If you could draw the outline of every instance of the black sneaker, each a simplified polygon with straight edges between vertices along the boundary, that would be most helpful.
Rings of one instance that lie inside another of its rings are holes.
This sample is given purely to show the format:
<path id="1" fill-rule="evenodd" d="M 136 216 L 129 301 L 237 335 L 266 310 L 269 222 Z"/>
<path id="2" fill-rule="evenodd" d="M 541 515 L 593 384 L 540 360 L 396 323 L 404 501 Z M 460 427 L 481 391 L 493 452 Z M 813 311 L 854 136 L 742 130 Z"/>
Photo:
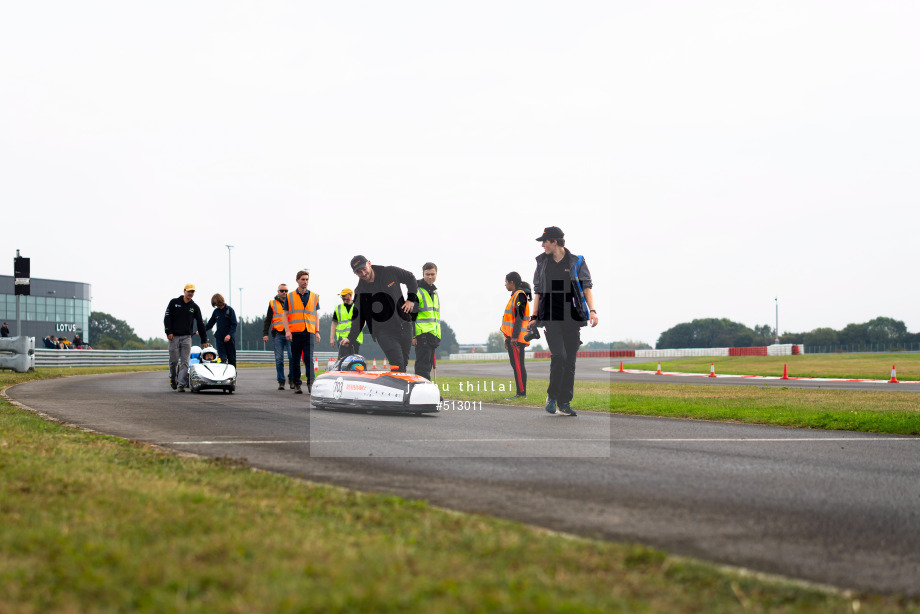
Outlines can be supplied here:
<path id="1" fill-rule="evenodd" d="M 511 400 L 522 399 L 526 398 L 526 394 L 517 394 L 511 397 L 508 397 L 504 400 Z"/>
<path id="2" fill-rule="evenodd" d="M 295 394 L 303 394 L 302 388 L 302 384 L 296 383 L 294 385 L 295 390 Z"/>
<path id="3" fill-rule="evenodd" d="M 560 413 L 569 416 L 577 416 L 577 413 L 571 408 L 569 402 L 559 404 L 558 408 Z"/>
<path id="4" fill-rule="evenodd" d="M 551 414 L 555 414 L 557 408 L 555 399 L 548 398 L 545 408 L 546 411 Z"/>
<path id="5" fill-rule="evenodd" d="M 170 383 L 170 385 L 173 390 L 176 390 L 177 388 L 177 384 L 176 380 L 172 380 L 171 378 Z"/>
<path id="6" fill-rule="evenodd" d="M 295 389 L 295 385 L 292 379 L 289 376 L 288 381 L 288 382 L 290 389 Z"/>
<path id="7" fill-rule="evenodd" d="M 279 382 L 278 389 L 279 390 L 285 390 L 284 382 Z"/>
<path id="8" fill-rule="evenodd" d="M 185 387 L 183 386 L 178 386 L 177 391 L 181 393 L 184 393 L 185 391 Z"/>

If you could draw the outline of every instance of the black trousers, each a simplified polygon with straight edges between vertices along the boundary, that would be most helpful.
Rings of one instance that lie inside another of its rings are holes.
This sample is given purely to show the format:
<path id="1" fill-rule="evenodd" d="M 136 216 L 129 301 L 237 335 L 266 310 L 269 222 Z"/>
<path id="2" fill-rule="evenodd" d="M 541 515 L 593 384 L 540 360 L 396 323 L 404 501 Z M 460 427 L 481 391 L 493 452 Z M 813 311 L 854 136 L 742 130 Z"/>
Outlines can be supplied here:
<path id="1" fill-rule="evenodd" d="M 218 354 L 222 361 L 234 366 L 236 366 L 236 357 L 235 340 L 231 335 L 230 341 L 223 341 L 223 337 L 215 335 L 215 344 Z"/>
<path id="2" fill-rule="evenodd" d="M 525 345 L 516 345 L 508 341 L 506 345 L 507 350 L 514 375 L 516 387 L 516 393 L 522 395 L 526 395 L 526 388 L 527 374 L 525 364 Z"/>
<path id="3" fill-rule="evenodd" d="M 306 377 L 308 384 L 311 384 L 314 378 L 313 361 L 313 350 L 314 334 L 309 332 L 292 333 L 291 346 L 291 375 L 292 379 L 295 384 L 302 384 L 300 366 L 302 358 L 305 365 Z"/>
<path id="4" fill-rule="evenodd" d="M 415 357 L 416 355 L 415 368 L 415 374 L 430 380 L 436 350 L 441 340 L 431 333 L 424 333 L 416 336 Z"/>
<path id="5" fill-rule="evenodd" d="M 406 371 L 408 364 L 411 345 L 412 331 L 411 325 L 382 330 L 377 335 L 376 340 L 391 366 L 398 366 L 400 371 Z"/>
<path id="6" fill-rule="evenodd" d="M 550 321 L 545 323 L 545 336 L 551 354 L 550 377 L 547 393 L 548 397 L 555 400 L 559 403 L 567 403 L 571 401 L 574 393 L 574 386 L 577 352 L 581 344 L 580 337 L 581 328 L 578 323 L 565 321 L 559 322 Z"/>

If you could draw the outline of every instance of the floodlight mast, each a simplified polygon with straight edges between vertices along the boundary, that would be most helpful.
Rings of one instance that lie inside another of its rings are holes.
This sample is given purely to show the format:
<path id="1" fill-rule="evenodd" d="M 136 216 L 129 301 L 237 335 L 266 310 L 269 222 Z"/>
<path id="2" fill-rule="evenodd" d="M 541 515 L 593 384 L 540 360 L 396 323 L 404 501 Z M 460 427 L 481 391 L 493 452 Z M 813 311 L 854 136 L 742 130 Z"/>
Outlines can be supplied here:
<path id="1" fill-rule="evenodd" d="M 780 343 L 779 329 L 778 324 L 778 297 L 775 297 L 776 305 L 776 318 L 775 339 L 775 343 L 778 344 Z"/>
<path id="2" fill-rule="evenodd" d="M 232 302 L 232 270 L 231 251 L 234 246 L 233 245 L 225 244 L 228 249 L 228 288 L 227 303 L 229 306 Z"/>

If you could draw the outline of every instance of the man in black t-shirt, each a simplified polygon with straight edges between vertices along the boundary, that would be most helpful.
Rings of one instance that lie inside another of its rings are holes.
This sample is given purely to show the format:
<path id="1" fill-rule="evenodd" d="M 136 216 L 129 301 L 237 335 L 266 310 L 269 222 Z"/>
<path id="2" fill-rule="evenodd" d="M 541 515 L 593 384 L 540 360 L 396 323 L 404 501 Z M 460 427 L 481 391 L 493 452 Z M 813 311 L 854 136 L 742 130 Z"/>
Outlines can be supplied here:
<path id="1" fill-rule="evenodd" d="M 414 275 L 406 270 L 392 266 L 372 265 L 368 259 L 361 255 L 353 257 L 350 264 L 359 281 L 355 288 L 355 302 L 357 313 L 347 339 L 342 340 L 342 345 L 354 343 L 365 325 L 382 350 L 392 366 L 397 366 L 401 372 L 407 370 L 413 330 L 413 310 L 417 301 L 418 286 Z M 403 297 L 401 284 L 406 286 L 408 299 Z"/>
<path id="2" fill-rule="evenodd" d="M 550 379 L 547 394 L 546 411 L 572 416 L 578 415 L 570 406 L 574 391 L 574 381 L 577 352 L 581 344 L 580 328 L 589 324 L 593 327 L 597 325 L 598 319 L 593 303 L 592 282 L 589 270 L 583 259 L 570 252 L 565 246 L 564 234 L 560 228 L 552 226 L 544 229 L 543 235 L 535 240 L 542 242 L 544 253 L 536 257 L 537 265 L 534 275 L 532 325 L 545 327 L 547 343 L 551 354 Z"/>

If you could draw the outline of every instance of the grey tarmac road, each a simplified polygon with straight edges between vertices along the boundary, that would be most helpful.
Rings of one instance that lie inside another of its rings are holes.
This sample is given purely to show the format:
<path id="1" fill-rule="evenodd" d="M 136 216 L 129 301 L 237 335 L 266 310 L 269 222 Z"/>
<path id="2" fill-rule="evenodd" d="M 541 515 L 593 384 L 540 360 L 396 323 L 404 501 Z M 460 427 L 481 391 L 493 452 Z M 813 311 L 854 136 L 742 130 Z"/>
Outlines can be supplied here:
<path id="1" fill-rule="evenodd" d="M 11 399 L 50 416 L 89 429 L 203 455 L 245 459 L 253 466 L 305 479 L 426 500 L 442 507 L 500 516 L 587 537 L 647 544 L 703 559 L 852 589 L 920 596 L 920 438 L 803 430 L 581 412 L 576 419 L 548 414 L 541 409 L 488 405 L 467 410 L 458 405 L 437 415 L 407 416 L 310 411 L 307 396 L 274 390 L 274 369 L 243 370 L 237 393 L 178 394 L 168 388 L 165 373 L 89 376 L 32 382 L 6 390 Z"/>

